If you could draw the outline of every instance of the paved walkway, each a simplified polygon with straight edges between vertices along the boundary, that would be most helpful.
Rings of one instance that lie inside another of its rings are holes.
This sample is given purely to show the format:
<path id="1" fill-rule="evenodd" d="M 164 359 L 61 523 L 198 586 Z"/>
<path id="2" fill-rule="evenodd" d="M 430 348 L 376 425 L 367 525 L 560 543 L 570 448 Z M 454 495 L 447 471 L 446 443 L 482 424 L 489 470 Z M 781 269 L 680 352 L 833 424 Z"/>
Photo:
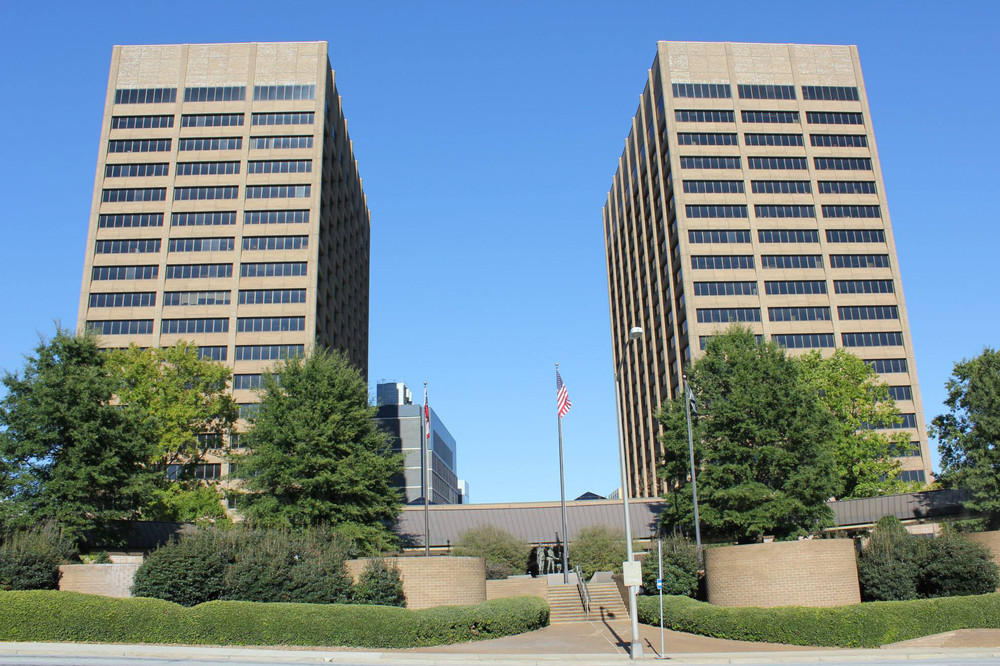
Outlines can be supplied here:
<path id="1" fill-rule="evenodd" d="M 1000 648 L 1000 629 L 967 629 L 943 633 L 891 644 L 884 647 L 892 649 L 925 648 Z"/>

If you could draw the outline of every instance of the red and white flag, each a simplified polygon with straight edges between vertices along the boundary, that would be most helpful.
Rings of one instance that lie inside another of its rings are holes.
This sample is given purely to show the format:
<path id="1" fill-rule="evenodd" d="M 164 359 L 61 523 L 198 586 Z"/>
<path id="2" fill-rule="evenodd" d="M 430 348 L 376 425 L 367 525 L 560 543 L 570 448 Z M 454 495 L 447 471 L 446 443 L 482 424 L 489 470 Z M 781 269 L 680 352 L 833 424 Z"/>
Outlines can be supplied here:
<path id="1" fill-rule="evenodd" d="M 570 410 L 572 404 L 568 397 L 568 392 L 566 387 L 562 380 L 558 369 L 556 369 L 557 389 L 557 412 L 559 418 L 563 418 Z"/>
<path id="2" fill-rule="evenodd" d="M 429 406 L 427 398 L 427 393 L 425 388 L 424 418 L 425 439 L 429 441 L 431 434 L 430 417 Z"/>

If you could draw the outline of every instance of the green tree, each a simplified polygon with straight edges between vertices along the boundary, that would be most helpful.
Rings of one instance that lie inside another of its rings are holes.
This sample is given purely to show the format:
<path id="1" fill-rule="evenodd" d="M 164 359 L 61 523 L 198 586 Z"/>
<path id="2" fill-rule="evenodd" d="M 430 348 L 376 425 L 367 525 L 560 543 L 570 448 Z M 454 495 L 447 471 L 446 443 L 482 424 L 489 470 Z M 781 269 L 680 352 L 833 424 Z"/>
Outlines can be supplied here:
<path id="1" fill-rule="evenodd" d="M 248 452 L 230 456 L 236 466 L 234 477 L 242 481 L 245 492 L 239 499 L 242 513 L 252 525 L 295 527 L 325 524 L 335 528 L 351 523 L 374 528 L 386 536 L 401 507 L 400 492 L 392 485 L 392 476 L 402 472 L 402 458 L 392 452 L 388 437 L 373 423 L 374 408 L 369 405 L 365 380 L 343 354 L 318 348 L 308 355 L 279 362 L 263 379 L 259 407 L 253 425 L 244 436 Z"/>
<path id="2" fill-rule="evenodd" d="M 833 513 L 825 504 L 837 489 L 833 452 L 837 431 L 831 415 L 819 404 L 816 394 L 802 381 L 800 365 L 773 341 L 758 342 L 750 330 L 735 326 L 710 340 L 703 356 L 690 368 L 689 377 L 695 396 L 697 415 L 694 426 L 700 517 L 705 535 L 746 543 L 758 541 L 765 533 L 783 539 L 814 532 L 832 524 Z M 693 515 L 688 467 L 688 443 L 683 398 L 666 403 L 659 416 L 663 429 L 664 462 L 659 472 L 667 484 L 669 507 L 660 517 L 665 531 L 693 534 Z"/>
<path id="3" fill-rule="evenodd" d="M 982 513 L 986 518 L 988 529 L 1000 529 L 1000 352 L 987 346 L 979 356 L 956 363 L 951 377 L 946 384 L 948 413 L 935 417 L 932 423 L 932 434 L 938 439 L 941 456 L 941 482 L 948 487 L 963 488 L 971 492 L 971 498 L 965 503 L 967 508 Z"/>
<path id="4" fill-rule="evenodd" d="M 155 489 L 145 503 L 141 512 L 143 519 L 180 522 L 229 521 L 228 515 L 222 503 L 224 496 L 214 484 L 200 482 L 196 480 L 188 481 L 165 481 L 161 487 Z"/>
<path id="5" fill-rule="evenodd" d="M 406 607 L 406 602 L 400 570 L 393 561 L 378 557 L 368 560 L 353 589 L 353 602 L 360 604 Z"/>
<path id="6" fill-rule="evenodd" d="M 894 457 L 908 452 L 912 446 L 909 433 L 871 429 L 872 425 L 892 426 L 901 422 L 898 408 L 890 396 L 888 384 L 879 380 L 874 370 L 862 359 L 844 349 L 837 349 L 831 357 L 824 359 L 819 351 L 815 350 L 799 358 L 804 379 L 833 416 L 838 431 L 835 446 L 836 470 L 840 486 L 837 496 L 843 498 L 861 498 L 917 491 L 925 485 L 917 482 L 904 482 L 899 477 L 901 465 Z"/>
<path id="7" fill-rule="evenodd" d="M 581 529 L 569 548 L 569 564 L 571 568 L 580 567 L 585 577 L 590 578 L 595 573 L 601 571 L 609 571 L 615 573 L 622 573 L 622 563 L 627 559 L 627 542 L 624 531 L 599 525 Z M 633 542 L 633 551 L 641 549 Z"/>
<path id="8" fill-rule="evenodd" d="M 504 579 L 512 575 L 524 574 L 527 570 L 531 546 L 506 530 L 492 525 L 487 524 L 471 528 L 462 533 L 452 551 L 455 556 L 480 557 L 484 559 L 487 579 Z"/>
<path id="9" fill-rule="evenodd" d="M 110 520 L 136 518 L 139 505 L 154 485 L 158 473 L 149 468 L 151 422 L 140 408 L 113 406 L 114 381 L 107 371 L 105 356 L 90 333 L 75 336 L 59 327 L 51 340 L 42 339 L 20 373 L 5 372 L 1 380 L 8 393 L 0 402 L 0 494 L 0 522 L 9 526 L 30 526 L 52 519 L 64 527 L 70 539 L 79 539 L 85 530 L 105 528 Z"/>

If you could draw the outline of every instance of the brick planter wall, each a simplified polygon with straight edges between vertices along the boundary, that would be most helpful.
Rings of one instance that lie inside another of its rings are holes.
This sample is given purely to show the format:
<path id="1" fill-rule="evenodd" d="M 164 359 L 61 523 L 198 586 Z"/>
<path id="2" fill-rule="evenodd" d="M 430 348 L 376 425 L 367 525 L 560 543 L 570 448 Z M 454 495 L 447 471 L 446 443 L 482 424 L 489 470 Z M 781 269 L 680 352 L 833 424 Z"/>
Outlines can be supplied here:
<path id="1" fill-rule="evenodd" d="M 486 580 L 486 592 L 488 600 L 518 596 L 535 596 L 548 600 L 548 584 L 544 577 L 533 578 L 528 576 L 497 580 Z"/>
<path id="2" fill-rule="evenodd" d="M 114 597 L 131 597 L 130 589 L 136 572 L 142 562 L 98 564 L 82 564 L 60 565 L 60 575 L 59 590 L 70 591 Z"/>
<path id="3" fill-rule="evenodd" d="M 973 533 L 967 535 L 970 539 L 987 547 L 992 552 L 994 561 L 1000 566 L 1000 531 L 987 531 L 989 532 Z"/>
<path id="4" fill-rule="evenodd" d="M 796 605 L 818 607 L 860 604 L 860 592 L 854 545 L 851 539 L 819 539 L 713 548 L 705 549 L 707 593 L 709 603 L 724 606 L 749 606 L 768 607 Z"/>
<path id="5" fill-rule="evenodd" d="M 389 558 L 400 570 L 408 608 L 418 609 L 444 605 L 465 605 L 482 603 L 487 600 L 487 592 L 484 562 L 483 558 L 463 557 L 403 557 L 399 558 Z M 347 561 L 347 572 L 356 582 L 368 560 L 360 559 Z"/>

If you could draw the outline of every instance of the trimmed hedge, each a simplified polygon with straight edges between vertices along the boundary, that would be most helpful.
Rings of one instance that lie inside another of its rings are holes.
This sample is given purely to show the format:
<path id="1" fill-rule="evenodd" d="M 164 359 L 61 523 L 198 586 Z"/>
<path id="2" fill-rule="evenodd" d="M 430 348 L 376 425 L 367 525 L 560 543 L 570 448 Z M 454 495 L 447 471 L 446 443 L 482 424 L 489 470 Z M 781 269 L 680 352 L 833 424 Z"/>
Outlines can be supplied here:
<path id="1" fill-rule="evenodd" d="M 429 646 L 510 636 L 547 626 L 550 613 L 546 601 L 536 597 L 515 597 L 489 601 L 479 605 L 410 610 L 395 607 L 335 604 L 263 603 L 232 601 L 212 601 L 189 608 L 158 599 L 137 598 L 117 599 L 70 592 L 31 591 L 23 592 L 0 592 L 0 641 L 61 641 L 115 643 L 167 643 L 224 645 L 272 645 L 362 647 L 379 649 Z"/>
<path id="2" fill-rule="evenodd" d="M 876 648 L 882 645 L 960 629 L 1000 629 L 1000 593 L 973 596 L 866 603 L 857 605 L 823 608 L 794 607 L 760 608 L 753 607 L 737 608 L 715 606 L 685 597 L 664 597 L 664 626 L 669 629 L 700 635 L 737 640 L 831 647 Z M 639 620 L 645 624 L 659 625 L 658 598 L 653 596 L 639 597 Z"/>

